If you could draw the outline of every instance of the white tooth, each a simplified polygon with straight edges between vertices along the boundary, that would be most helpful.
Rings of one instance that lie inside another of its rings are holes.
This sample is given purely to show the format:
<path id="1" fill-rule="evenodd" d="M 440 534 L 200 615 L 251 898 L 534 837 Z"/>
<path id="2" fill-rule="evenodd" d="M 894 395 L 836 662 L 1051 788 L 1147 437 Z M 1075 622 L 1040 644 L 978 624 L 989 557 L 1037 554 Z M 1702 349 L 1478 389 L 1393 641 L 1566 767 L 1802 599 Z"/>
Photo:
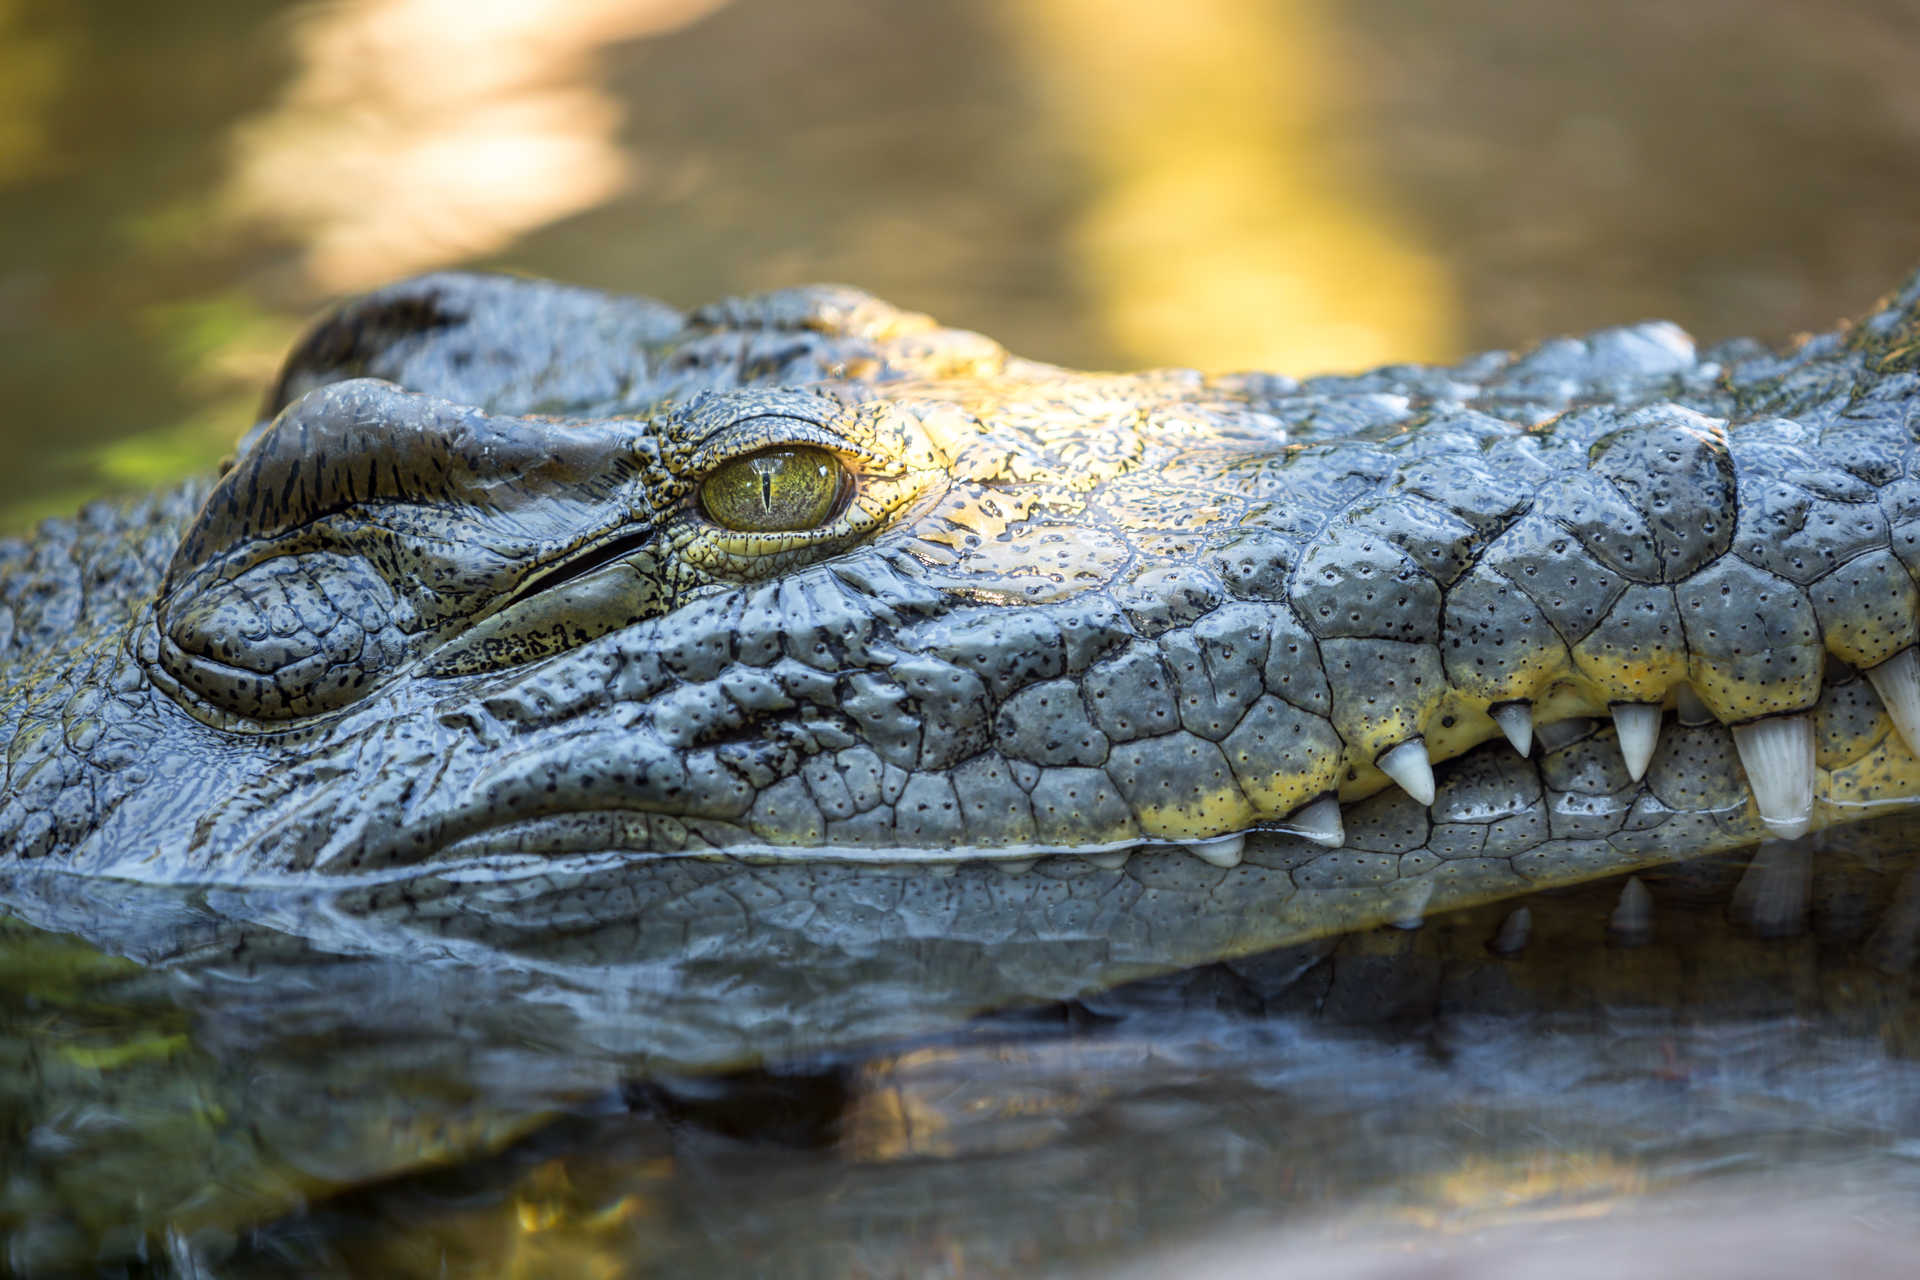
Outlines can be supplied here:
<path id="1" fill-rule="evenodd" d="M 1031 870 L 1037 859 L 1019 859 L 1017 860 L 994 860 L 989 863 L 998 871 L 1009 876 L 1022 876 Z"/>
<path id="2" fill-rule="evenodd" d="M 1489 713 L 1515 750 L 1524 757 L 1530 753 L 1533 737 L 1533 713 L 1530 704 L 1519 702 L 1511 702 L 1491 708 Z"/>
<path id="3" fill-rule="evenodd" d="M 1430 758 L 1422 739 L 1414 738 L 1402 743 L 1383 754 L 1376 762 L 1378 768 L 1396 782 L 1410 796 L 1422 805 L 1431 805 L 1435 796 L 1435 784 Z"/>
<path id="4" fill-rule="evenodd" d="M 1732 904 L 1733 914 L 1759 936 L 1769 938 L 1794 936 L 1804 929 L 1812 875 L 1812 854 L 1806 843 L 1766 841 L 1755 853 L 1735 890 Z"/>
<path id="5" fill-rule="evenodd" d="M 1424 922 L 1426 909 L 1434 892 L 1434 881 L 1430 878 L 1424 878 L 1407 884 L 1396 895 L 1400 900 L 1395 904 L 1398 913 L 1390 923 L 1394 928 L 1408 931 L 1420 929 Z"/>
<path id="6" fill-rule="evenodd" d="M 1242 860 L 1245 840 L 1243 835 L 1228 835 L 1205 841 L 1190 843 L 1185 846 L 1189 852 L 1216 867 L 1231 868 L 1239 865 Z"/>
<path id="7" fill-rule="evenodd" d="M 1675 686 L 1676 718 L 1679 723 L 1690 727 L 1707 725 L 1715 722 L 1715 718 L 1689 683 L 1682 683 Z"/>
<path id="8" fill-rule="evenodd" d="M 1865 672 L 1880 698 L 1896 728 L 1911 753 L 1920 755 L 1920 658 L 1916 657 L 1916 649 L 1911 647 Z"/>
<path id="9" fill-rule="evenodd" d="M 1524 949 L 1530 937 L 1531 923 L 1531 913 L 1529 907 L 1521 906 L 1509 912 L 1489 946 L 1498 955 L 1516 955 Z"/>
<path id="10" fill-rule="evenodd" d="M 1800 714 L 1774 717 L 1732 727 L 1733 737 L 1763 822 L 1780 839 L 1795 839 L 1809 830 L 1813 801 L 1815 774 L 1814 741 L 1810 716 Z"/>
<path id="11" fill-rule="evenodd" d="M 1118 870 L 1124 868 L 1130 856 L 1130 850 L 1123 851 L 1080 855 L 1087 861 L 1099 867 L 1109 870 Z"/>
<path id="12" fill-rule="evenodd" d="M 1615 703 L 1611 708 L 1619 745 L 1631 778 L 1637 782 L 1644 776 L 1657 745 L 1661 720 L 1661 707 L 1656 704 L 1634 703 Z"/>
<path id="13" fill-rule="evenodd" d="M 1607 928 L 1613 939 L 1621 945 L 1638 946 L 1653 940 L 1653 905 L 1650 893 L 1637 876 L 1630 876 L 1622 890 L 1617 904 L 1610 917 Z"/>
<path id="14" fill-rule="evenodd" d="M 1336 848 L 1344 845 L 1344 829 L 1339 804 L 1334 796 L 1329 794 L 1295 811 L 1286 821 L 1293 833 L 1322 846 Z"/>

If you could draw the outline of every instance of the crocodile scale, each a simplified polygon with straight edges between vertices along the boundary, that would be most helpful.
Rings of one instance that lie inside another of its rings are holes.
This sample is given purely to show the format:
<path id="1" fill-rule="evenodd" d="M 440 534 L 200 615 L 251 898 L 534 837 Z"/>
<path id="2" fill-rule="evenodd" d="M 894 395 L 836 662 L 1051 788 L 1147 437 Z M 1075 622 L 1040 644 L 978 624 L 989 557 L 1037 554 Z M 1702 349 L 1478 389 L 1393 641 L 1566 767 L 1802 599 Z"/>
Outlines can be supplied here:
<path id="1" fill-rule="evenodd" d="M 1187 882 L 1297 902 L 1316 928 L 1355 925 L 1894 810 L 1917 797 L 1920 621 L 1920 279 L 1858 324 L 1778 351 L 1741 341 L 1701 351 L 1676 327 L 1651 323 L 1435 367 L 1396 366 L 1354 376 L 1082 374 L 1040 364 L 844 287 L 787 290 L 692 310 L 543 282 L 443 273 L 346 303 L 292 353 L 260 423 L 218 475 L 132 505 L 99 504 L 0 548 L 0 858 L 144 879 L 217 883 L 551 865 L 612 855 L 913 865 L 934 880 L 968 859 L 1047 870 L 996 891 L 1034 904 L 1128 880 L 1135 899 Z M 716 467 L 778 447 L 825 451 L 851 478 L 847 504 L 817 528 L 744 533 L 709 518 L 698 495 Z M 1164 872 L 1133 849 L 1189 849 Z"/>

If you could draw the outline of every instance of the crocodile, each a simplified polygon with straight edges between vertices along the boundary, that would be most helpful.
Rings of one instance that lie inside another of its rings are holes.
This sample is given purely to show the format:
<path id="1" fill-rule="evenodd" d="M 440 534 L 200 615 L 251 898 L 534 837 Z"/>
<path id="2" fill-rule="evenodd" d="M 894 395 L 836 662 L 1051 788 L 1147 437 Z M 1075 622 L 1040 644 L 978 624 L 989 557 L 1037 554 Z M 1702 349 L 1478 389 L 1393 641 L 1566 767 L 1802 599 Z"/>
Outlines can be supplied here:
<path id="1" fill-rule="evenodd" d="M 19 922 L 76 936 L 156 972 L 275 944 L 430 970 L 541 975 L 619 1006 L 626 1067 L 706 1071 L 940 1029 L 983 1009 L 1078 996 L 1134 979 L 1762 842 L 1793 850 L 1828 825 L 1910 812 L 1920 792 L 1920 276 L 1856 324 L 1779 349 L 1741 340 L 1701 350 L 1676 326 L 1646 323 L 1457 362 L 1337 376 L 1069 372 L 841 286 L 780 290 L 682 312 L 651 300 L 504 276 L 443 272 L 346 302 L 290 354 L 258 422 L 217 473 L 134 503 L 100 503 L 0 547 L 0 904 Z M 353 1167 L 349 1182 L 422 1157 L 394 1148 Z"/>
<path id="2" fill-rule="evenodd" d="M 1351 377 L 1072 374 L 844 288 L 791 289 L 691 311 L 547 283 L 458 274 L 424 277 L 346 304 L 293 351 L 257 427 L 218 477 L 124 509 L 101 505 L 0 550 L 0 715 L 9 745 L 0 834 L 9 862 L 164 880 L 355 879 L 467 864 L 502 867 L 607 853 L 1022 867 L 1063 854 L 1117 877 L 1133 847 L 1183 846 L 1208 876 L 1242 864 L 1248 840 L 1338 860 L 1332 879 L 1475 876 L 1493 862 L 1527 884 L 1596 859 L 1578 843 L 1603 837 L 1616 853 L 1777 837 L 1906 802 L 1914 792 L 1920 505 L 1914 436 L 1920 345 L 1914 285 L 1860 324 L 1777 353 L 1739 342 L 1701 353 L 1672 325 L 1642 325 L 1440 368 L 1395 367 Z M 1540 811 L 1383 836 L 1348 832 L 1347 809 L 1389 785 L 1432 806 L 1436 763 L 1503 736 L 1524 759 L 1537 728 L 1598 718 L 1615 725 L 1620 757 L 1595 777 L 1646 784 L 1629 814 Z M 1680 759 L 1729 743 L 1748 795 L 1703 809 Z M 1376 868 L 1420 845 L 1431 863 Z"/>

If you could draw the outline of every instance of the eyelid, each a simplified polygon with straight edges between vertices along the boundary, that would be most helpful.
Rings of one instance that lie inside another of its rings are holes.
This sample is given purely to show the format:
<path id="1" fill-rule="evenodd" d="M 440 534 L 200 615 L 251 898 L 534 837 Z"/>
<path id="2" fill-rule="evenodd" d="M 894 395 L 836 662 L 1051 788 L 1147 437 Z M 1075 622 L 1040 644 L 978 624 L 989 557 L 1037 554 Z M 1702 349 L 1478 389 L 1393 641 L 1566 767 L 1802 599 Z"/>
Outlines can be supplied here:
<path id="1" fill-rule="evenodd" d="M 811 446 L 834 454 L 847 464 L 869 471 L 884 470 L 884 460 L 878 455 L 830 429 L 815 423 L 780 415 L 767 415 L 734 422 L 711 435 L 695 451 L 688 468 L 691 476 L 702 479 L 727 462 L 771 449 Z M 770 422 L 782 424 L 775 432 L 762 425 Z"/>

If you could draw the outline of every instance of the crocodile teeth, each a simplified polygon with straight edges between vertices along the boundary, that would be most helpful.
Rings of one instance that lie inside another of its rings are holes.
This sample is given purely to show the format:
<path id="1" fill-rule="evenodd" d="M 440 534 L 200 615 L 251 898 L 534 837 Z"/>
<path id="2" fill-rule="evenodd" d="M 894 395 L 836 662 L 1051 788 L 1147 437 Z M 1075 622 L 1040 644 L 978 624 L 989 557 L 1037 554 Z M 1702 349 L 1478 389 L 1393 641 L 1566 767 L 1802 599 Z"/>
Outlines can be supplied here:
<path id="1" fill-rule="evenodd" d="M 1644 945 L 1653 939 L 1653 905 L 1651 895 L 1638 876 L 1630 876 L 1622 889 L 1616 906 L 1609 919 L 1607 928 L 1610 938 L 1619 945 L 1632 947 Z"/>
<path id="2" fill-rule="evenodd" d="M 1916 658 L 1916 649 L 1910 647 L 1865 672 L 1886 709 L 1896 729 L 1912 753 L 1920 756 L 1920 658 Z"/>
<path id="3" fill-rule="evenodd" d="M 1531 706 L 1523 702 L 1511 702 L 1491 708 L 1489 713 L 1515 750 L 1523 757 L 1530 753 L 1533 737 L 1533 715 Z"/>
<path id="4" fill-rule="evenodd" d="M 1616 703 L 1611 708 L 1619 745 L 1631 778 L 1636 781 L 1643 778 L 1656 748 L 1661 724 L 1661 708 L 1658 704 L 1636 703 Z"/>
<path id="5" fill-rule="evenodd" d="M 1130 856 L 1130 851 L 1123 850 L 1115 852 L 1081 854 L 1083 858 L 1096 866 L 1109 870 L 1118 870 L 1124 868 Z"/>
<path id="6" fill-rule="evenodd" d="M 1805 844 L 1768 841 L 1755 853 L 1733 894 L 1733 913 L 1758 936 L 1771 938 L 1793 936 L 1804 930 L 1812 873 L 1812 856 Z"/>
<path id="7" fill-rule="evenodd" d="M 1399 914 L 1389 922 L 1393 928 L 1405 931 L 1417 930 L 1423 926 L 1427 907 L 1434 893 L 1434 882 L 1430 877 L 1409 883 L 1397 896 L 1399 900 L 1395 905 Z"/>
<path id="8" fill-rule="evenodd" d="M 1334 796 L 1325 796 L 1295 811 L 1286 821 L 1293 832 L 1308 840 L 1326 847 L 1337 848 L 1345 843 L 1344 828 L 1338 801 Z"/>
<path id="9" fill-rule="evenodd" d="M 1029 872 L 1035 864 L 1036 859 L 1019 859 L 1017 860 L 993 860 L 990 864 L 998 871 L 1009 876 L 1022 876 Z"/>
<path id="10" fill-rule="evenodd" d="M 1531 909 L 1522 905 L 1507 914 L 1495 936 L 1488 945 L 1494 953 L 1504 956 L 1516 955 L 1524 950 L 1530 937 L 1531 925 Z"/>
<path id="11" fill-rule="evenodd" d="M 1770 718 L 1732 727 L 1733 738 L 1763 822 L 1779 839 L 1794 839 L 1809 830 L 1813 801 L 1815 769 L 1814 743 L 1811 719 L 1803 714 Z"/>
<path id="12" fill-rule="evenodd" d="M 1243 835 L 1228 835 L 1205 841 L 1189 843 L 1185 846 L 1190 853 L 1208 863 L 1220 868 L 1231 868 L 1239 865 L 1243 856 L 1245 840 Z"/>
<path id="13" fill-rule="evenodd" d="M 1422 739 L 1414 738 L 1402 743 L 1383 754 L 1376 762 L 1378 768 L 1398 784 L 1410 796 L 1422 805 L 1430 805 L 1435 797 L 1435 784 L 1430 757 Z"/>

